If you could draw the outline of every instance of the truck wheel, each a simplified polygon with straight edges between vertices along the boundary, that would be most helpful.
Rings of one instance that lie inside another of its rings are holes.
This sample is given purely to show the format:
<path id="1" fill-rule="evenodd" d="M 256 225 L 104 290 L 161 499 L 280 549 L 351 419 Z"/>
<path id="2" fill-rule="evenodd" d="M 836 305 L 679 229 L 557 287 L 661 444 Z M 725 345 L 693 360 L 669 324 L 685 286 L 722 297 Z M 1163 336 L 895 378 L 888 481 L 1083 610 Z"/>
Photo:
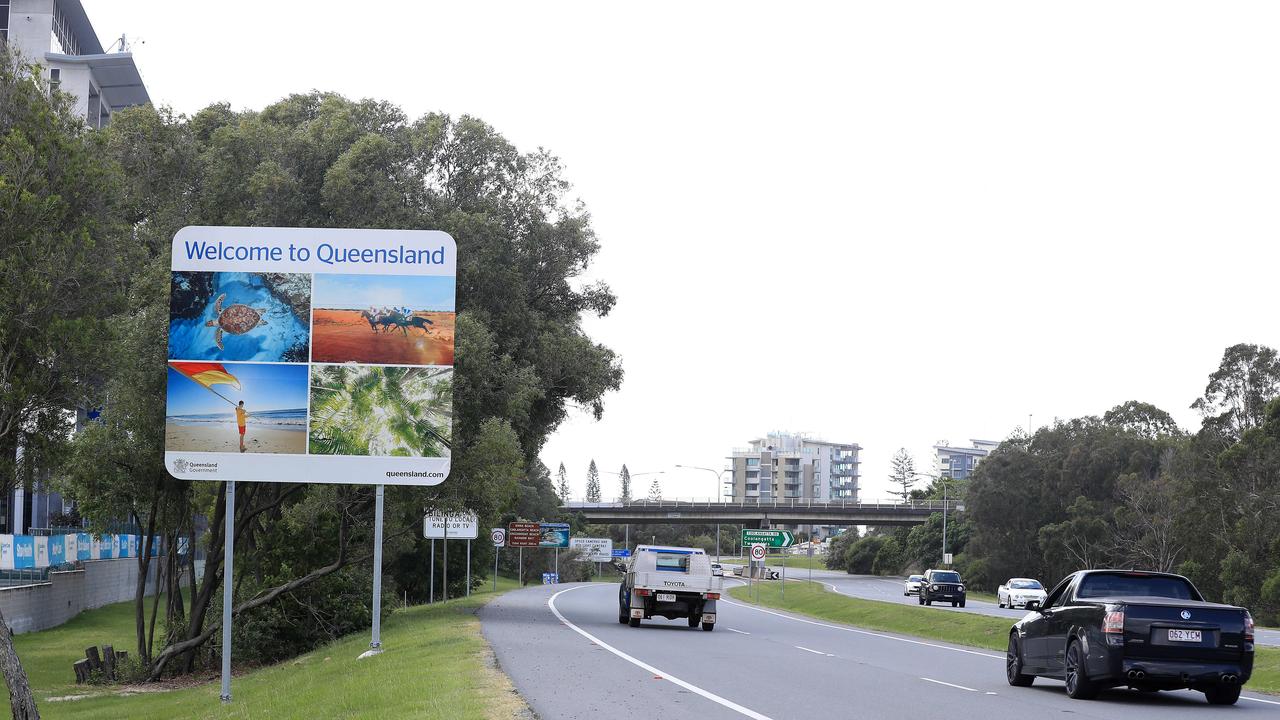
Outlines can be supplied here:
<path id="1" fill-rule="evenodd" d="M 1232 686 L 1216 686 L 1205 690 L 1204 693 L 1209 704 L 1216 705 L 1235 705 L 1240 696 L 1241 688 L 1240 684 Z"/>
<path id="2" fill-rule="evenodd" d="M 957 601 L 953 601 L 952 600 L 951 605 L 953 608 L 958 606 L 958 602 Z"/>
<path id="3" fill-rule="evenodd" d="M 690 614 L 688 617 L 688 626 L 691 628 L 697 627 L 701 620 L 701 616 L 698 614 Z"/>
<path id="4" fill-rule="evenodd" d="M 1065 658 L 1065 673 L 1066 693 L 1073 699 L 1089 700 L 1095 698 L 1100 690 L 1099 686 L 1088 678 L 1085 663 L 1085 656 L 1078 641 L 1072 640 L 1068 646 Z"/>
<path id="5" fill-rule="evenodd" d="M 1007 681 L 1010 685 L 1020 687 L 1028 687 L 1032 685 L 1035 679 L 1034 675 L 1023 674 L 1023 663 L 1017 636 L 1011 632 L 1009 639 L 1006 660 Z"/>
<path id="6" fill-rule="evenodd" d="M 964 608 L 965 606 L 965 600 L 961 600 L 958 605 L 960 608 Z"/>
<path id="7" fill-rule="evenodd" d="M 639 627 L 641 623 L 641 618 L 629 618 L 629 624 L 631 628 Z"/>
<path id="8" fill-rule="evenodd" d="M 925 600 L 924 604 L 927 606 L 931 606 L 933 601 L 931 600 Z"/>
<path id="9" fill-rule="evenodd" d="M 703 631 L 710 632 L 714 630 L 715 624 L 713 623 L 705 623 L 705 622 L 700 624 Z"/>
<path id="10" fill-rule="evenodd" d="M 621 624 L 626 624 L 629 619 L 629 615 L 628 611 L 625 607 L 620 605 L 619 610 L 618 622 Z"/>

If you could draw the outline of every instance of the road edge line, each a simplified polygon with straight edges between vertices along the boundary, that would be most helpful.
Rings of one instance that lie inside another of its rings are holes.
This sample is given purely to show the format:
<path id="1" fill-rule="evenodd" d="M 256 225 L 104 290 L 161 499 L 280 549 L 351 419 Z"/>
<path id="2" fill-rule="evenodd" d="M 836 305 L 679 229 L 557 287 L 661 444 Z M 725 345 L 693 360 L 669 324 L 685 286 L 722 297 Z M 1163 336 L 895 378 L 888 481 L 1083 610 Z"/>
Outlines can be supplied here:
<path id="1" fill-rule="evenodd" d="M 608 644 L 569 621 L 558 609 L 555 605 L 556 598 L 565 593 L 592 585 L 582 585 L 555 592 L 547 601 L 548 607 L 560 621 L 574 631 L 597 645 L 634 665 L 718 704 L 755 720 L 773 720 L 768 716 L 764 715 L 736 703 L 678 678 L 644 662 Z"/>

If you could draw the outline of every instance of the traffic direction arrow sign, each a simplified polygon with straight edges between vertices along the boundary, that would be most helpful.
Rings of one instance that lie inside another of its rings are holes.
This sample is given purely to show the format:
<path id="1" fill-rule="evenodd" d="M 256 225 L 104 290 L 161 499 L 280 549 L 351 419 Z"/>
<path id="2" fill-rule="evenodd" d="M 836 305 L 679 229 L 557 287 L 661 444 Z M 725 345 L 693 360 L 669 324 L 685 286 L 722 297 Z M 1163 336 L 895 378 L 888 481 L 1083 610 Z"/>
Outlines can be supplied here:
<path id="1" fill-rule="evenodd" d="M 790 531 L 774 530 L 742 529 L 742 544 L 746 546 L 755 543 L 763 544 L 772 548 L 784 548 L 789 547 L 795 543 L 794 535 Z"/>

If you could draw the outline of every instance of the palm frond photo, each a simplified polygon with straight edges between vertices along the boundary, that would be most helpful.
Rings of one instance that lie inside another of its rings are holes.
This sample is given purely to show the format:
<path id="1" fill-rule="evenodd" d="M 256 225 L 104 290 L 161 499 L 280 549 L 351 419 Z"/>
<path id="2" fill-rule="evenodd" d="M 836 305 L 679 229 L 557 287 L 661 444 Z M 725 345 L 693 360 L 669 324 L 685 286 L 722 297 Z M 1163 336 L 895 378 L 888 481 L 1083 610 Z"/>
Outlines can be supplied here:
<path id="1" fill-rule="evenodd" d="M 314 365 L 312 369 L 310 391 L 311 401 L 308 454 L 369 456 L 450 457 L 452 416 L 452 368 L 333 365 Z"/>

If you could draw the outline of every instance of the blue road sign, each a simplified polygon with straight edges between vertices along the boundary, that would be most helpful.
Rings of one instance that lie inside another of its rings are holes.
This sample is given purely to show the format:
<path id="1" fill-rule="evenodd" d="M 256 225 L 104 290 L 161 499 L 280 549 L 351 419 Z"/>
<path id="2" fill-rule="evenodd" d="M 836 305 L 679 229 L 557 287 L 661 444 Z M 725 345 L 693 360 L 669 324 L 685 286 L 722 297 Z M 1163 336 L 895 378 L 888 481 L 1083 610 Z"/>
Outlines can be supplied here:
<path id="1" fill-rule="evenodd" d="M 631 551 L 628 549 L 614 549 L 612 552 L 612 556 L 616 558 L 626 558 L 631 556 Z"/>
<path id="2" fill-rule="evenodd" d="M 544 572 L 542 575 L 542 584 L 546 585 L 553 584 L 558 584 L 559 580 L 558 573 L 550 572 Z"/>

